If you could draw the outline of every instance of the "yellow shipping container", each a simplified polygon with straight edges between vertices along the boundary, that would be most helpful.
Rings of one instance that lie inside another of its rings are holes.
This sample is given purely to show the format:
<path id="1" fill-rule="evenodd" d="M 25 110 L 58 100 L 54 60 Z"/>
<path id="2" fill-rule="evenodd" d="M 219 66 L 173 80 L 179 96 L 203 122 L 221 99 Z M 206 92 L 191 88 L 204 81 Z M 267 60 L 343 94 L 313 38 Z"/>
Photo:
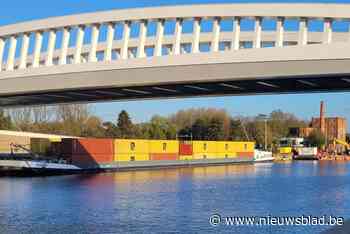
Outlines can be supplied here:
<path id="1" fill-rule="evenodd" d="M 218 157 L 216 153 L 210 153 L 212 154 L 206 153 L 194 153 L 193 158 L 196 159 L 217 159 Z"/>
<path id="2" fill-rule="evenodd" d="M 150 140 L 149 143 L 149 152 L 152 154 L 169 153 L 176 154 L 174 153 L 179 153 L 179 141 L 173 140 Z"/>
<path id="3" fill-rule="evenodd" d="M 254 152 L 255 146 L 255 142 L 232 142 L 233 152 Z"/>
<path id="4" fill-rule="evenodd" d="M 216 144 L 217 152 L 224 153 L 228 153 L 233 151 L 233 145 L 229 143 L 232 143 L 228 141 L 217 141 Z"/>
<path id="5" fill-rule="evenodd" d="M 217 153 L 216 156 L 217 159 L 232 158 L 233 158 L 232 152 L 231 154 L 227 153 Z"/>
<path id="6" fill-rule="evenodd" d="M 213 159 L 217 158 L 217 148 L 216 141 L 193 141 L 193 155 L 194 159 Z"/>
<path id="7" fill-rule="evenodd" d="M 202 153 L 209 154 L 215 154 L 217 151 L 216 142 L 214 141 L 193 141 L 193 150 L 194 154 Z"/>
<path id="8" fill-rule="evenodd" d="M 58 143 L 62 142 L 62 138 L 56 137 L 58 138 L 49 138 L 49 141 L 52 143 Z"/>
<path id="9" fill-rule="evenodd" d="M 193 160 L 193 156 L 185 155 L 180 155 L 179 158 L 179 160 Z"/>
<path id="10" fill-rule="evenodd" d="M 149 154 L 149 142 L 148 140 L 130 139 L 116 139 L 114 142 L 114 148 L 115 146 L 114 152 L 116 152 L 118 154 L 131 154 L 129 153 L 136 154 Z"/>
<path id="11" fill-rule="evenodd" d="M 231 144 L 234 142 L 226 141 L 218 141 L 217 143 L 216 141 L 217 149 L 217 158 L 232 158 L 236 157 L 236 152 L 234 150 L 234 144 Z"/>
<path id="12" fill-rule="evenodd" d="M 138 161 L 148 161 L 149 159 L 149 154 L 135 154 L 129 153 L 131 154 L 115 154 L 114 161 L 121 162 Z"/>

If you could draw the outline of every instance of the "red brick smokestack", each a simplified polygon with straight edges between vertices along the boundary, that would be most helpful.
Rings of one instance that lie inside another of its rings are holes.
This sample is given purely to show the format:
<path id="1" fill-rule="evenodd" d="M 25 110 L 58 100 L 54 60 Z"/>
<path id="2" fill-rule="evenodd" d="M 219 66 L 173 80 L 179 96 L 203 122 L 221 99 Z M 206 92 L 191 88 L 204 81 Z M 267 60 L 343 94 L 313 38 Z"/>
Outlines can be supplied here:
<path id="1" fill-rule="evenodd" d="M 324 103 L 325 102 L 321 101 L 320 110 L 320 129 L 321 133 L 325 134 L 325 110 Z"/>

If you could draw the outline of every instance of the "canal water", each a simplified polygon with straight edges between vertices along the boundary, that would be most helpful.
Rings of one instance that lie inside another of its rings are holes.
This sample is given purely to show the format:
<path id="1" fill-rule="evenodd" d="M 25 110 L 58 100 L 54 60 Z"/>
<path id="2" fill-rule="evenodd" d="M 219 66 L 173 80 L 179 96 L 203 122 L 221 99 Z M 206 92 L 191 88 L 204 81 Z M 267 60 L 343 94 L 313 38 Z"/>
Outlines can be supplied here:
<path id="1" fill-rule="evenodd" d="M 209 217 L 214 214 L 218 214 L 222 217 L 231 216 L 279 216 L 313 216 L 330 215 L 350 219 L 350 163 L 330 162 L 294 162 L 292 163 L 268 163 L 253 165 L 237 165 L 138 171 L 85 175 L 27 178 L 0 178 L 0 233 L 163 233 L 289 233 L 318 233 L 330 227 L 324 226 L 227 226 L 222 223 L 214 227 L 209 222 Z"/>

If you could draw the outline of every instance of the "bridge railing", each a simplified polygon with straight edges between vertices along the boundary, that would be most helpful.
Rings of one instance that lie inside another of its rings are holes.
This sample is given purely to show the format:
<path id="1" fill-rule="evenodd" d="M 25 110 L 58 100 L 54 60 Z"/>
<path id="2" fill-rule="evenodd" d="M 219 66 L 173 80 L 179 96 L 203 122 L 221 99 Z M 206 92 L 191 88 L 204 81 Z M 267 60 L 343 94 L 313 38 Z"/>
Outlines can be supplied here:
<path id="1" fill-rule="evenodd" d="M 268 47 L 282 47 L 294 45 L 303 46 L 316 43 L 329 44 L 336 42 L 348 43 L 350 39 L 349 27 L 350 11 L 350 5 L 328 4 L 214 4 L 210 5 L 196 5 L 120 10 L 60 17 L 22 23 L 0 27 L 0 71 L 10 71 L 26 69 L 32 69 L 44 66 L 57 66 L 71 64 L 103 62 L 112 62 L 116 60 L 139 59 L 147 57 L 174 56 L 185 54 L 226 52 L 233 53 L 238 50 L 245 49 L 258 49 Z"/>

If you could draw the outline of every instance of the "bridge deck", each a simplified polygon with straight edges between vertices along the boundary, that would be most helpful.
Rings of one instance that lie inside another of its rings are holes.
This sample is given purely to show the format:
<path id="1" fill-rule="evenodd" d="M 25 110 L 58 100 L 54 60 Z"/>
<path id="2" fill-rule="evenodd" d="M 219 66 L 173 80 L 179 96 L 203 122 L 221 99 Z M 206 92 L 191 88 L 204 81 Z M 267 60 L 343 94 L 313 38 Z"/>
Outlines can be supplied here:
<path id="1" fill-rule="evenodd" d="M 313 92 L 346 91 L 350 89 L 350 5 L 344 4 L 210 4 L 206 5 L 196 5 L 119 10 L 45 19 L 0 27 L 0 106 L 10 106 L 114 100 L 125 100 L 200 96 L 266 94 Z M 122 38 L 116 38 L 116 32 L 122 28 Z M 192 31 L 185 30 L 186 25 L 191 25 Z M 133 35 L 132 31 L 138 31 L 138 36 Z"/>

